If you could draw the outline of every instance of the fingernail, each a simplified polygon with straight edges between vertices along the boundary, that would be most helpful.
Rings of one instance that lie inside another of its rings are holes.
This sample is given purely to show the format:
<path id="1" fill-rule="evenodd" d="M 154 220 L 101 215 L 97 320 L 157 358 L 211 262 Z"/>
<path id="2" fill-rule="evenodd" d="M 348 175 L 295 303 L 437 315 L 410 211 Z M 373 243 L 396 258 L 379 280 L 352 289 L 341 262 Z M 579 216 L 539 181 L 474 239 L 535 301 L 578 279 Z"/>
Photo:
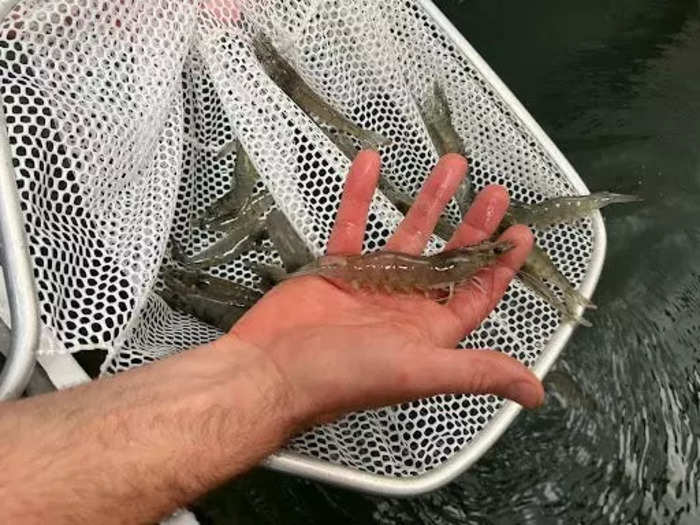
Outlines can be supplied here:
<path id="1" fill-rule="evenodd" d="M 506 392 L 506 397 L 513 400 L 526 407 L 531 408 L 535 408 L 541 406 L 544 401 L 544 397 L 543 390 L 539 388 L 530 382 L 526 381 L 521 381 L 511 384 Z"/>

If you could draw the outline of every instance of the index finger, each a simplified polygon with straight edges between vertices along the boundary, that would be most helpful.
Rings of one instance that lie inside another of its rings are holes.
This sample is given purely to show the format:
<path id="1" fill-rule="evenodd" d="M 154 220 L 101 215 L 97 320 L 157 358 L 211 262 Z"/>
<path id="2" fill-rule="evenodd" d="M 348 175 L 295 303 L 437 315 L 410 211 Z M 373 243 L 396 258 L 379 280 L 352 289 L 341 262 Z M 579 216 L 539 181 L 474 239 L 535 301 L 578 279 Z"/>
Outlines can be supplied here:
<path id="1" fill-rule="evenodd" d="M 363 150 L 357 156 L 351 166 L 344 188 L 336 219 L 327 247 L 327 254 L 355 254 L 361 252 L 365 233 L 368 212 L 380 173 L 380 158 L 378 152 L 371 150 Z"/>

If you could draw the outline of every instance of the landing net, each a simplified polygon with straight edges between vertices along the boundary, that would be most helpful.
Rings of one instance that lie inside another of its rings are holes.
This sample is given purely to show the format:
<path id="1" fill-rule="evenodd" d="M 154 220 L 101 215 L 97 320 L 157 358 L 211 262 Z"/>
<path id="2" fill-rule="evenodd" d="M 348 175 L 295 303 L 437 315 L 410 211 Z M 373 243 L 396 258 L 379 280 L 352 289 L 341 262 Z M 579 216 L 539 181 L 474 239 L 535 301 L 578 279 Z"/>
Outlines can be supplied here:
<path id="1" fill-rule="evenodd" d="M 108 350 L 102 373 L 114 374 L 212 340 L 220 332 L 194 318 L 171 310 L 158 295 L 160 272 L 171 264 L 169 239 L 177 240 L 191 256 L 215 242 L 222 235 L 192 228 L 190 221 L 230 188 L 236 153 L 217 159 L 217 151 L 238 136 L 276 202 L 315 253 L 322 254 L 331 229 L 349 162 L 326 135 L 265 75 L 250 48 L 251 36 L 262 30 L 317 93 L 360 126 L 380 132 L 393 142 L 381 150 L 384 173 L 408 194 L 415 195 L 437 158 L 416 106 L 427 98 L 436 78 L 445 89 L 471 165 L 470 175 L 477 190 L 492 182 L 506 185 L 515 199 L 528 203 L 574 191 L 562 171 L 499 95 L 427 15 L 421 1 L 337 0 L 184 1 L 167 0 L 61 1 L 22 1 L 0 25 L 0 75 L 15 170 L 37 284 L 44 335 L 43 353 Z M 287 450 L 359 470 L 397 477 L 415 476 L 440 466 L 481 432 L 503 403 L 494 396 L 443 395 L 395 407 L 354 414 L 293 439 Z M 559 325 L 559 315 L 516 282 L 496 310 L 462 345 L 497 348 L 532 367 Z M 537 240 L 573 284 L 580 284 L 591 258 L 592 240 L 590 220 L 537 232 Z M 379 192 L 373 201 L 364 249 L 370 251 L 381 247 L 402 216 Z M 253 286 L 260 284 L 245 262 L 278 262 L 275 257 L 251 251 L 232 263 L 210 269 L 211 274 Z M 431 250 L 442 244 L 434 238 Z"/>

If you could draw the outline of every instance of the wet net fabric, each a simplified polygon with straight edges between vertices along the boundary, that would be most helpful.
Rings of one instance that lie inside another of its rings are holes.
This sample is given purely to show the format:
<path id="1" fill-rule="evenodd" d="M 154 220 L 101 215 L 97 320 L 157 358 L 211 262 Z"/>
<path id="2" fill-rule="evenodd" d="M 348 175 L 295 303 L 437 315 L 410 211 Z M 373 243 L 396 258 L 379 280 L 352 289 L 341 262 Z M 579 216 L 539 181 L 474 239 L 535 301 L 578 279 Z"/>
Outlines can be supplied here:
<path id="1" fill-rule="evenodd" d="M 108 350 L 102 373 L 116 373 L 214 339 L 219 332 L 192 317 L 172 311 L 158 295 L 160 271 L 171 265 L 170 238 L 178 241 L 191 256 L 222 236 L 192 227 L 190 221 L 231 187 L 235 153 L 217 159 L 217 152 L 236 137 L 242 142 L 276 203 L 316 255 L 322 253 L 332 225 L 349 162 L 321 130 L 263 72 L 250 48 L 251 35 L 263 30 L 315 91 L 354 122 L 392 139 L 382 150 L 384 175 L 413 196 L 437 158 L 416 106 L 428 96 L 435 78 L 443 83 L 471 164 L 470 175 L 477 190 L 492 182 L 506 185 L 514 198 L 525 203 L 574 192 L 559 168 L 493 89 L 424 11 L 420 1 L 341 0 L 191 1 L 180 0 L 50 1 L 21 1 L 0 26 L 1 93 L 37 285 L 44 329 L 58 342 L 49 351 Z M 396 407 L 355 414 L 297 437 L 287 446 L 296 453 L 387 476 L 413 476 L 439 466 L 482 430 L 503 403 L 493 396 L 444 395 Z M 462 345 L 498 348 L 532 367 L 560 322 L 558 314 L 516 281 L 494 313 Z M 580 284 L 591 256 L 592 234 L 588 220 L 537 232 L 538 241 L 573 284 Z M 364 249 L 379 249 L 402 216 L 380 193 L 375 194 Z M 244 262 L 275 262 L 275 257 L 251 251 L 233 263 L 208 270 L 214 275 L 254 286 L 260 283 Z M 438 249 L 443 242 L 434 238 L 430 249 Z"/>

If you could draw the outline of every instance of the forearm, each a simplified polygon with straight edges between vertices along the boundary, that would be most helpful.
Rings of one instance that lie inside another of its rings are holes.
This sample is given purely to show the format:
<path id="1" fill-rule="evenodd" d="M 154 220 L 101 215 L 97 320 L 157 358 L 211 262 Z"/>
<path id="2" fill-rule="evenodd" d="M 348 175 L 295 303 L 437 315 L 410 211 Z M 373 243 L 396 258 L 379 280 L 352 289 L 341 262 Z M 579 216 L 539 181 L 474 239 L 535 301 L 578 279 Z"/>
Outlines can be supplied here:
<path id="1" fill-rule="evenodd" d="M 0 405 L 0 522 L 141 522 L 155 520 L 182 504 L 190 501 L 229 478 L 250 468 L 282 444 L 294 426 L 291 409 L 277 370 L 261 355 L 259 350 L 228 337 L 215 343 L 149 366 L 77 388 L 31 399 Z"/>

